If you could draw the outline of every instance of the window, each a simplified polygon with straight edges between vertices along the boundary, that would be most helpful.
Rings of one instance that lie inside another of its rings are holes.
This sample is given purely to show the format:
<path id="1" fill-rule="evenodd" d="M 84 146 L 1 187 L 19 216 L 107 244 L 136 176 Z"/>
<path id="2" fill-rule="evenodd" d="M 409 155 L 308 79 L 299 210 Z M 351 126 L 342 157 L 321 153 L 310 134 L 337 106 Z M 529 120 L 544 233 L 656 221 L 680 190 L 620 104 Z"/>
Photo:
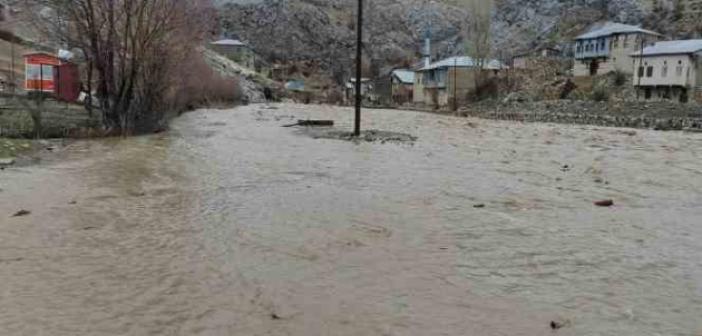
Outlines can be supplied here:
<path id="1" fill-rule="evenodd" d="M 628 35 L 624 35 L 623 38 L 623 48 L 628 48 Z"/>
<path id="2" fill-rule="evenodd" d="M 649 78 L 653 76 L 654 67 L 652 66 L 648 66 L 647 71 L 646 77 L 650 77 Z"/>
<path id="3" fill-rule="evenodd" d="M 605 50 L 605 41 L 603 38 L 600 42 L 600 50 Z"/>
<path id="4" fill-rule="evenodd" d="M 681 77 L 683 73 L 683 67 L 682 65 L 678 65 L 676 68 L 676 75 L 677 77 Z"/>
<path id="5" fill-rule="evenodd" d="M 644 75 L 644 71 L 645 71 L 643 66 L 640 66 L 638 69 L 638 77 L 643 77 Z"/>

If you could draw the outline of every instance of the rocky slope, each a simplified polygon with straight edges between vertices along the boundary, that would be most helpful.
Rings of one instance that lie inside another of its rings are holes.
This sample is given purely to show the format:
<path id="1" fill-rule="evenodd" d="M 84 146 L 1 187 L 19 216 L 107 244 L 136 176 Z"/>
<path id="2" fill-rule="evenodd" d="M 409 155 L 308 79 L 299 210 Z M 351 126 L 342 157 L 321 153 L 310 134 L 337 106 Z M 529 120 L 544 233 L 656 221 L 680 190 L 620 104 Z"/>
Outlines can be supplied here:
<path id="1" fill-rule="evenodd" d="M 222 0 L 220 23 L 224 34 L 236 34 L 247 40 L 267 59 L 280 61 L 310 59 L 319 61 L 323 69 L 339 80 L 350 74 L 355 40 L 355 1 L 341 0 Z M 649 8 L 650 0 L 495 0 L 493 23 L 493 46 L 495 57 L 507 58 L 512 54 L 536 45 L 566 42 L 586 29 L 591 23 L 604 20 L 614 20 L 626 23 L 642 24 L 671 34 L 682 29 L 671 23 L 670 11 L 654 13 Z M 365 44 L 372 74 L 390 66 L 400 65 L 416 60 L 421 49 L 424 33 L 429 27 L 434 42 L 433 51 L 436 57 L 463 52 L 460 28 L 471 17 L 464 9 L 438 1 L 430 2 L 418 0 L 367 0 L 366 35 Z"/>

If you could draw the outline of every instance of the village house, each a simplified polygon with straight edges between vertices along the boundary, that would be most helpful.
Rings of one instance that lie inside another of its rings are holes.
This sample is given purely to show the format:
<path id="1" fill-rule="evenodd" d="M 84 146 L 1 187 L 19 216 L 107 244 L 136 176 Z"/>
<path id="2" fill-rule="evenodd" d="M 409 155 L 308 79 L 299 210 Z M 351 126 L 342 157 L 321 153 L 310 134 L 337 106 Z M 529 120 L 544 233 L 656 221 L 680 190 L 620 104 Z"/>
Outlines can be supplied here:
<path id="1" fill-rule="evenodd" d="M 633 73 L 633 69 L 631 54 L 658 41 L 662 37 L 658 33 L 635 26 L 608 22 L 601 26 L 577 37 L 575 43 L 575 61 L 573 75 L 577 77 L 599 75 L 615 71 L 619 71 L 629 74 Z"/>
<path id="2" fill-rule="evenodd" d="M 223 39 L 210 43 L 211 49 L 220 54 L 248 68 L 253 69 L 255 68 L 255 54 L 249 45 L 237 39 Z"/>
<path id="3" fill-rule="evenodd" d="M 454 103 L 459 105 L 466 102 L 470 93 L 476 91 L 476 77 L 480 71 L 484 71 L 487 76 L 495 76 L 500 70 L 508 68 L 502 62 L 495 60 L 491 60 L 482 65 L 482 69 L 478 69 L 480 65 L 470 57 L 466 56 L 459 56 L 445 59 L 428 65 L 416 71 L 414 80 L 413 101 L 416 104 L 423 104 L 428 106 L 441 107 Z"/>
<path id="4" fill-rule="evenodd" d="M 351 103 L 355 100 L 356 84 L 356 78 L 350 78 L 345 85 L 345 98 L 347 102 Z M 361 78 L 361 96 L 367 98 L 369 93 L 373 88 L 371 79 L 367 78 Z"/>
<path id="5" fill-rule="evenodd" d="M 413 100 L 414 77 L 415 75 L 414 71 L 407 69 L 396 69 L 391 71 L 386 76 L 381 76 L 372 81 L 372 91 L 370 94 L 370 100 L 381 105 L 401 105 L 412 102 Z"/>
<path id="6" fill-rule="evenodd" d="M 556 59 L 562 57 L 562 52 L 559 48 L 551 47 L 542 47 L 537 49 L 524 52 L 518 54 L 513 57 L 512 62 L 512 69 L 531 69 L 535 67 L 537 63 L 541 60 L 548 59 Z"/>
<path id="7" fill-rule="evenodd" d="M 637 92 L 637 97 L 642 100 L 672 100 L 684 103 L 692 100 L 701 102 L 702 74 L 700 70 L 702 51 L 702 40 L 659 41 L 653 46 L 646 47 L 643 51 L 632 54 L 637 70 L 634 75 L 633 84 Z"/>

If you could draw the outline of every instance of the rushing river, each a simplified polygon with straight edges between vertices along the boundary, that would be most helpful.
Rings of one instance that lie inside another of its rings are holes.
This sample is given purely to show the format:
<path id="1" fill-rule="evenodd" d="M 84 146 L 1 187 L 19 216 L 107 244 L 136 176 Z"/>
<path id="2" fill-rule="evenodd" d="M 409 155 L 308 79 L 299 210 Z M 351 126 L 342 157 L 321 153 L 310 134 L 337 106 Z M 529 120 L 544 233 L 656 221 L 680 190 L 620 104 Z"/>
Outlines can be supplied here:
<path id="1" fill-rule="evenodd" d="M 525 124 L 458 118 L 411 112 L 375 110 L 365 112 L 365 127 L 413 134 L 419 138 L 415 143 L 357 143 L 312 138 L 295 129 L 279 127 L 295 119 L 315 118 L 336 119 L 339 128 L 350 128 L 351 109 L 293 105 L 254 105 L 225 111 L 204 110 L 187 114 L 175 121 L 171 132 L 155 136 L 75 142 L 32 166 L 0 170 L 0 335 L 356 335 L 661 335 L 702 336 L 702 135 L 545 124 Z M 614 199 L 615 207 L 599 208 L 592 203 L 604 199 Z M 11 217 L 19 208 L 32 211 L 27 217 Z M 566 326 L 555 332 L 550 329 L 552 319 Z"/>

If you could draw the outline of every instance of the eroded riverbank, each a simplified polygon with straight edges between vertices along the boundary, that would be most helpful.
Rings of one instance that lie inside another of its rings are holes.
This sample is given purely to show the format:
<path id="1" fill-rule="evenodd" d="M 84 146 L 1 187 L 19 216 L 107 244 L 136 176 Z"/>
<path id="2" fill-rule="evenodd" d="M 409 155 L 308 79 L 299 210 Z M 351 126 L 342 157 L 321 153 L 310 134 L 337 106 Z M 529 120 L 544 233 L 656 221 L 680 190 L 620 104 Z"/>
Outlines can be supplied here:
<path id="1" fill-rule="evenodd" d="M 397 143 L 356 143 L 312 138 L 279 126 L 300 118 L 336 119 L 340 129 L 351 129 L 351 109 L 294 105 L 253 105 L 226 111 L 197 111 L 177 119 L 171 133 L 145 137 L 74 142 L 61 155 L 35 166 L 8 169 L 0 173 L 0 329 L 3 335 L 45 334 L 60 335 L 542 335 L 550 332 L 549 322 L 555 319 L 572 321 L 558 335 L 698 335 L 702 330 L 698 317 L 702 314 L 702 206 L 701 135 L 546 124 L 528 124 L 448 117 L 414 112 L 371 110 L 364 115 L 367 128 L 410 134 L 418 138 L 412 145 Z M 596 208 L 591 202 L 606 198 L 616 200 L 613 208 Z M 19 208 L 33 211 L 29 216 L 10 218 Z"/>

